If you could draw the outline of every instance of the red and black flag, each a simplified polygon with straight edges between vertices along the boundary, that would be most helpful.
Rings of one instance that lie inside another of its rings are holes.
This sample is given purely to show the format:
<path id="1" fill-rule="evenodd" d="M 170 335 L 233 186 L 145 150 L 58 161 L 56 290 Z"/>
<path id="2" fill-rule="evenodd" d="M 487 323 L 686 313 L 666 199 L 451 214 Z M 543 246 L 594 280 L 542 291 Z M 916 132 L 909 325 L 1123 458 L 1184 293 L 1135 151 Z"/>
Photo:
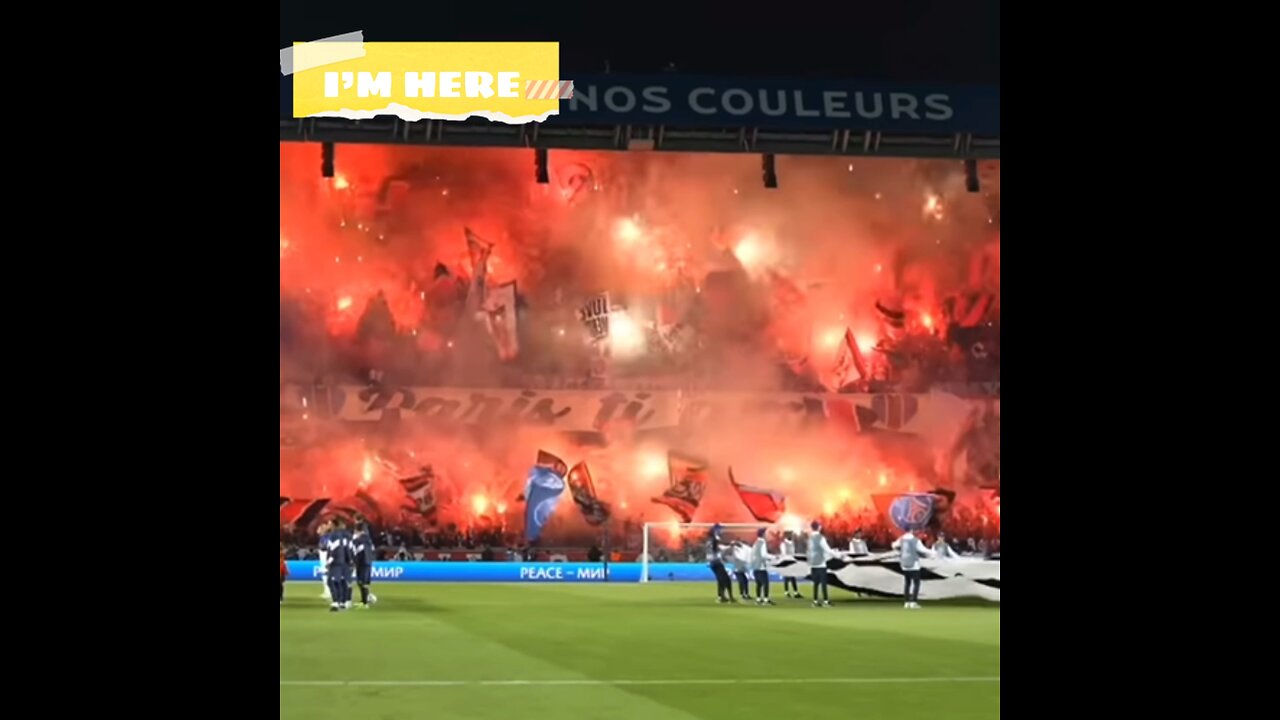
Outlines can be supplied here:
<path id="1" fill-rule="evenodd" d="M 549 452 L 543 450 L 539 450 L 535 464 L 548 469 L 556 475 L 560 477 L 565 477 L 568 472 L 568 468 L 567 464 L 557 456 Z"/>
<path id="2" fill-rule="evenodd" d="M 407 502 L 400 507 L 404 512 L 416 515 L 425 520 L 434 520 L 438 508 L 435 493 L 435 476 L 433 468 L 429 465 L 422 467 L 418 475 L 399 479 L 399 483 L 405 491 Z"/>
<path id="3" fill-rule="evenodd" d="M 685 523 L 691 522 L 693 516 L 702 500 L 708 479 L 708 465 L 706 461 L 674 452 L 668 452 L 668 459 L 670 486 L 660 497 L 651 500 L 669 507 L 675 511 Z"/>
<path id="4" fill-rule="evenodd" d="M 595 526 L 599 526 L 608 520 L 611 514 L 611 508 L 596 495 L 594 485 L 586 462 L 579 462 L 568 473 L 567 482 L 574 501 L 579 508 L 588 524 Z"/>
<path id="5" fill-rule="evenodd" d="M 729 468 L 729 480 L 748 510 L 757 521 L 775 523 L 786 513 L 785 496 L 773 490 L 738 483 L 731 468 Z"/>
<path id="6" fill-rule="evenodd" d="M 280 524 L 285 525 L 290 525 L 295 527 L 304 528 L 315 522 L 330 503 L 330 499 L 304 500 L 297 500 L 281 497 L 280 516 Z"/>
<path id="7" fill-rule="evenodd" d="M 340 503 L 331 504 L 325 513 L 326 516 L 340 516 L 354 524 L 369 522 L 380 526 L 382 519 L 381 510 L 376 499 L 366 491 L 362 489 L 357 491 L 355 495 Z"/>

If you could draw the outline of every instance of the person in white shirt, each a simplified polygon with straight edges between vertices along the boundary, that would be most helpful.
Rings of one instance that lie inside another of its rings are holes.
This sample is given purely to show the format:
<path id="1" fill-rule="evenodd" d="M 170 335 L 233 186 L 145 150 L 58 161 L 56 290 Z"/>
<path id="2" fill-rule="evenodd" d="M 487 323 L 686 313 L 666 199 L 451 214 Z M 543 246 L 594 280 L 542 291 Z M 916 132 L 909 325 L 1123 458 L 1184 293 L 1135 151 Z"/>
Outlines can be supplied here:
<path id="1" fill-rule="evenodd" d="M 737 579 L 741 600 L 748 603 L 751 599 L 747 573 L 750 563 L 751 548 L 740 542 L 734 541 L 732 560 L 735 578 Z"/>
<path id="2" fill-rule="evenodd" d="M 789 530 L 784 533 L 780 548 L 781 557 L 785 558 L 793 558 L 795 553 L 795 533 Z M 798 589 L 798 580 L 794 577 L 784 577 L 784 590 L 787 597 L 798 599 L 802 597 Z"/>
<path id="3" fill-rule="evenodd" d="M 815 607 L 831 607 L 829 600 L 827 578 L 828 570 L 826 566 L 827 560 L 836 557 L 836 552 L 831 548 L 821 530 L 821 523 L 814 520 L 811 524 L 811 533 L 808 540 L 808 561 L 811 567 L 813 579 L 813 603 Z M 819 589 L 821 589 L 822 600 L 818 601 Z"/>
<path id="4" fill-rule="evenodd" d="M 774 558 L 768 551 L 766 539 L 766 528 L 758 528 L 757 533 L 757 538 L 751 550 L 750 560 L 756 586 L 756 603 L 762 605 L 774 605 L 769 592 L 769 583 L 768 562 Z"/>
<path id="5" fill-rule="evenodd" d="M 857 529 L 850 540 L 849 545 L 849 553 L 853 555 L 865 555 L 869 554 L 869 549 L 867 544 L 863 537 L 861 529 Z"/>
<path id="6" fill-rule="evenodd" d="M 904 589 L 905 609 L 919 609 L 918 598 L 921 580 L 921 556 L 930 557 L 935 554 L 930 550 L 908 529 L 900 538 L 893 543 L 892 548 L 900 552 L 900 562 L 904 575 Z"/>

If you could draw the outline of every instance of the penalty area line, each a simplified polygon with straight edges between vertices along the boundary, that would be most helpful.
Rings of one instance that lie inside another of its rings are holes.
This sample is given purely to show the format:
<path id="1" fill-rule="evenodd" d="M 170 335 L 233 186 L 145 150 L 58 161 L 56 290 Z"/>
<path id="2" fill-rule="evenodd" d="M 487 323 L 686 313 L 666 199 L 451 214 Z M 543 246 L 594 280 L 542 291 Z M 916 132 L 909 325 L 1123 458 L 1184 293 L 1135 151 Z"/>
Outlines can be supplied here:
<path id="1" fill-rule="evenodd" d="M 1000 676 L 975 676 L 971 677 L 930 677 L 802 678 L 732 678 L 638 679 L 598 680 L 589 679 L 507 680 L 280 680 L 280 687 L 515 687 L 598 686 L 676 686 L 699 685 L 812 685 L 835 684 L 903 684 L 950 683 L 1000 683 Z"/>

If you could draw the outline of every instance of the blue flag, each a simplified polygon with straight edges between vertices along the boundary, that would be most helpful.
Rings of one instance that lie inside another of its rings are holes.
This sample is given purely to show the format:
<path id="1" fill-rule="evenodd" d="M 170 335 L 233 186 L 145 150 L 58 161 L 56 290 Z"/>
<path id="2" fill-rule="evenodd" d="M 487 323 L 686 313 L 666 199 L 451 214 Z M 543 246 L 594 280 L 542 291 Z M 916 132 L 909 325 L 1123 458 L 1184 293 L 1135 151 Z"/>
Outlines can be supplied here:
<path id="1" fill-rule="evenodd" d="M 932 518 L 935 510 L 935 496 L 931 494 L 904 494 L 893 500 L 890 506 L 889 515 L 894 524 L 904 530 L 917 530 L 926 527 Z"/>
<path id="2" fill-rule="evenodd" d="M 539 537 L 542 529 L 553 514 L 566 486 L 565 478 L 552 469 L 542 465 L 536 465 L 531 468 L 527 477 L 524 496 L 526 504 L 526 541 L 535 542 Z"/>

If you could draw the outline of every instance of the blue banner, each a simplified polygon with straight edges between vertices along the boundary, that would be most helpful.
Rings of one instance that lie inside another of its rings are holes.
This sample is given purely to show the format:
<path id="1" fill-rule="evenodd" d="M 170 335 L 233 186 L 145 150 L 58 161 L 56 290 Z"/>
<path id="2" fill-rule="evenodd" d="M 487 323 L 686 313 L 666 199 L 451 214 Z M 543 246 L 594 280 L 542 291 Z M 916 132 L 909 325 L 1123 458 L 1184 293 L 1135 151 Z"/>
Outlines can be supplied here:
<path id="1" fill-rule="evenodd" d="M 392 581 L 429 582 L 602 582 L 607 580 L 603 563 L 452 562 L 432 561 L 408 561 L 404 562 L 378 562 L 374 564 L 372 576 L 375 583 Z M 651 563 L 650 567 L 650 581 L 714 581 L 714 576 L 706 565 L 699 563 Z M 612 582 L 631 583 L 640 582 L 642 564 L 634 563 L 610 563 L 608 567 L 608 580 Z M 320 580 L 320 569 L 317 561 L 288 561 L 290 580 Z M 780 576 L 770 574 L 776 581 Z"/>
<path id="2" fill-rule="evenodd" d="M 998 138 L 1000 129 L 1000 95 L 998 87 L 966 86 L 954 87 L 902 85 L 889 83 L 839 80 L 704 77 L 673 74 L 649 76 L 621 75 L 565 77 L 574 81 L 574 98 L 562 102 L 560 115 L 549 119 L 545 124 L 664 125 L 687 127 L 757 127 L 769 129 L 805 129 L 910 132 L 938 135 L 964 133 Z M 281 118 L 292 118 L 292 78 L 281 76 Z"/>
<path id="3" fill-rule="evenodd" d="M 526 504 L 526 541 L 531 543 L 538 540 L 541 530 L 554 512 L 566 486 L 565 479 L 547 467 L 533 466 L 527 477 L 524 497 Z"/>
<path id="4" fill-rule="evenodd" d="M 895 499 L 890 506 L 889 516 L 897 527 L 903 530 L 918 530 L 927 527 L 933 516 L 936 499 L 934 495 L 919 493 L 903 495 Z"/>

